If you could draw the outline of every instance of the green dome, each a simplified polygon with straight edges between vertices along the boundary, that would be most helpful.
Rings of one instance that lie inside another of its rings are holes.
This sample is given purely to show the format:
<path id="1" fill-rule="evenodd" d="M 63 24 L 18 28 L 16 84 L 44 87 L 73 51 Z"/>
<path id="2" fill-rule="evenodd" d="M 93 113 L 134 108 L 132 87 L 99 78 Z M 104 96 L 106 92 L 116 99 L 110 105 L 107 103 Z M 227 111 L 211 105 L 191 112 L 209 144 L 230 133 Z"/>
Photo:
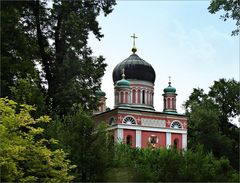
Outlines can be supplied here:
<path id="1" fill-rule="evenodd" d="M 105 97 L 106 95 L 106 93 L 100 90 L 96 91 L 96 96 L 101 97 Z"/>
<path id="2" fill-rule="evenodd" d="M 117 80 L 116 86 L 121 87 L 129 87 L 130 86 L 130 82 L 128 80 L 122 79 L 118 81 Z"/>
<path id="3" fill-rule="evenodd" d="M 176 88 L 175 88 L 171 86 L 171 82 L 169 82 L 169 86 L 168 87 L 164 89 L 164 93 L 175 93 L 176 92 Z"/>

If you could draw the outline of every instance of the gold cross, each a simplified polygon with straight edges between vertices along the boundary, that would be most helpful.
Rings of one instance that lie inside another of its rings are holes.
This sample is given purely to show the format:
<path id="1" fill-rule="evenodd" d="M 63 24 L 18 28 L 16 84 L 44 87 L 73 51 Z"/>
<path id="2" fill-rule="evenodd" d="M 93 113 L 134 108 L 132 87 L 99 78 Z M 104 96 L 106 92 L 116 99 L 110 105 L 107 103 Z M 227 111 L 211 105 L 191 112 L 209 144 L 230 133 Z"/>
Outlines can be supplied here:
<path id="1" fill-rule="evenodd" d="M 136 35 L 135 34 L 134 32 L 133 36 L 131 36 L 133 39 L 133 48 L 135 48 L 135 39 L 139 37 L 134 36 Z"/>
<path id="2" fill-rule="evenodd" d="M 171 76 L 169 76 L 169 83 L 168 81 L 170 87 L 171 85 Z"/>
<path id="3" fill-rule="evenodd" d="M 123 67 L 122 72 L 122 79 L 125 79 L 125 69 Z"/>
<path id="4" fill-rule="evenodd" d="M 171 76 L 169 76 L 169 82 L 171 82 Z"/>

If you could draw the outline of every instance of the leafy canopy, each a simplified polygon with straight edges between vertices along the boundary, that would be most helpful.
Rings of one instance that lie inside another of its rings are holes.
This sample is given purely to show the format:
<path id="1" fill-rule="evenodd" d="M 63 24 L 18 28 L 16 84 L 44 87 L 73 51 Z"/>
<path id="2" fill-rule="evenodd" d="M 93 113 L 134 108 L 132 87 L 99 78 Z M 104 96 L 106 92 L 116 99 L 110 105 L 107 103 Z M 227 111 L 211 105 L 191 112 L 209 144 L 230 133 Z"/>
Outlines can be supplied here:
<path id="1" fill-rule="evenodd" d="M 54 114 L 65 115 L 71 112 L 71 108 L 74 103 L 81 104 L 86 110 L 92 110 L 96 108 L 98 99 L 95 96 L 95 91 L 99 89 L 101 84 L 101 78 L 104 73 L 106 65 L 102 56 L 97 57 L 93 57 L 91 48 L 87 44 L 90 31 L 100 40 L 103 36 L 97 18 L 101 12 L 106 16 L 113 11 L 112 7 L 116 4 L 114 0 L 78 1 L 55 0 L 50 3 L 47 1 L 37 1 L 5 1 L 1 2 L 1 18 L 2 22 L 1 37 L 3 38 L 1 44 L 3 49 L 2 54 L 2 75 L 1 87 L 3 92 L 3 96 L 7 96 L 11 98 L 24 98 L 27 93 L 20 93 L 24 96 L 15 96 L 9 87 L 16 87 L 19 79 L 33 80 L 44 97 L 49 113 Z M 35 67 L 42 67 L 40 71 Z"/>
<path id="2" fill-rule="evenodd" d="M 225 13 L 219 17 L 225 21 L 230 18 L 236 21 L 236 29 L 232 31 L 232 35 L 236 35 L 235 36 L 239 35 L 240 29 L 240 1 L 238 0 L 212 0 L 208 9 L 210 13 L 214 14 L 222 9 Z"/>
<path id="3" fill-rule="evenodd" d="M 31 111 L 35 109 L 31 106 L 27 105 L 21 105 L 20 111 L 18 113 L 16 110 L 17 103 L 11 100 L 5 98 L 1 98 L 0 101 L 1 116 L 0 125 L 0 137 L 1 141 L 0 146 L 0 159 L 1 181 L 6 182 L 66 182 L 70 181 L 75 177 L 69 175 L 69 171 L 74 168 L 66 158 L 66 153 L 61 149 L 52 150 L 47 147 L 56 142 L 53 138 L 49 140 L 42 137 L 44 130 L 39 124 L 51 122 L 49 116 L 42 116 L 37 119 L 33 119 L 29 113 Z"/>
<path id="4" fill-rule="evenodd" d="M 188 100 L 187 100 L 185 104 L 186 112 L 189 118 L 188 125 L 188 136 L 189 142 L 188 147 L 193 148 L 199 143 L 204 145 L 204 149 L 207 151 L 212 151 L 215 156 L 218 157 L 224 156 L 228 158 L 231 164 L 234 168 L 239 169 L 239 134 L 240 130 L 236 125 L 232 124 L 230 119 L 233 117 L 235 118 L 239 118 L 240 112 L 240 95 L 239 97 L 240 89 L 240 83 L 232 79 L 227 80 L 225 79 L 219 79 L 219 81 L 214 81 L 214 85 L 210 87 L 210 91 L 206 94 L 202 89 L 194 89 Z"/>

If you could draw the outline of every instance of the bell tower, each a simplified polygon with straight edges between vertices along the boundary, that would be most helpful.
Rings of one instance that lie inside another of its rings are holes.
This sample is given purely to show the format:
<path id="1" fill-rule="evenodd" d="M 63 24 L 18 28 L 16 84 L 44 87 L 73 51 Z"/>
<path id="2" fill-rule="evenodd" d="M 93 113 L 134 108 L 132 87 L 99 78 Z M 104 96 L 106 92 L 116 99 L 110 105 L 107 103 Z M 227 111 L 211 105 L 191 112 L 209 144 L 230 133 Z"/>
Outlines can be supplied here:
<path id="1" fill-rule="evenodd" d="M 176 113 L 177 113 L 176 106 L 176 96 L 177 96 L 176 92 L 176 88 L 172 87 L 171 84 L 171 78 L 169 75 L 169 80 L 168 85 L 169 83 L 168 87 L 167 87 L 162 91 L 164 91 L 163 98 L 164 102 L 163 100 L 164 107 L 163 105 L 163 112 Z"/>
<path id="2" fill-rule="evenodd" d="M 114 89 L 115 101 L 115 105 L 114 109 L 115 108 L 119 106 L 128 106 L 130 102 L 130 83 L 129 81 L 125 79 L 124 69 L 122 69 L 122 79 L 116 82 Z"/>

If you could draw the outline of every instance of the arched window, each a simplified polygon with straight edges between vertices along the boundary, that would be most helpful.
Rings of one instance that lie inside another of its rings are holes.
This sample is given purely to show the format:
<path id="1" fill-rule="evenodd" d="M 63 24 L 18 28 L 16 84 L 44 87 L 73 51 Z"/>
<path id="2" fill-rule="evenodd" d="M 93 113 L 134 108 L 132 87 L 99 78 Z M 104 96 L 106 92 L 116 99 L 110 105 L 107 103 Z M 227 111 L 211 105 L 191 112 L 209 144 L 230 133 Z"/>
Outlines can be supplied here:
<path id="1" fill-rule="evenodd" d="M 140 103 L 141 92 L 142 91 L 138 90 L 138 99 L 137 103 Z"/>
<path id="2" fill-rule="evenodd" d="M 124 93 L 122 91 L 120 94 L 120 103 L 123 103 L 124 97 Z"/>
<path id="3" fill-rule="evenodd" d="M 145 90 L 143 90 L 142 93 L 142 104 L 145 104 Z"/>
<path id="4" fill-rule="evenodd" d="M 115 124 L 116 119 L 113 117 L 112 116 L 109 120 L 109 125 L 111 125 Z"/>
<path id="5" fill-rule="evenodd" d="M 178 121 L 173 121 L 170 126 L 172 128 L 181 129 L 182 128 L 182 124 Z"/>
<path id="6" fill-rule="evenodd" d="M 168 98 L 167 101 L 168 101 L 167 108 L 170 108 L 170 98 Z"/>
<path id="7" fill-rule="evenodd" d="M 148 106 L 149 102 L 149 91 L 147 91 L 146 94 L 146 103 Z"/>
<path id="8" fill-rule="evenodd" d="M 126 137 L 126 144 L 131 146 L 132 144 L 132 137 L 133 136 L 129 135 Z"/>
<path id="9" fill-rule="evenodd" d="M 128 92 L 125 92 L 125 103 L 128 103 Z"/>
<path id="10" fill-rule="evenodd" d="M 136 124 L 136 120 L 131 116 L 127 116 L 123 119 L 123 123 L 128 124 Z"/>
<path id="11" fill-rule="evenodd" d="M 177 149 L 179 149 L 179 141 L 176 137 L 174 140 L 174 146 L 173 147 Z"/>
<path id="12" fill-rule="evenodd" d="M 136 103 L 136 91 L 134 89 L 132 92 L 132 103 Z"/>

